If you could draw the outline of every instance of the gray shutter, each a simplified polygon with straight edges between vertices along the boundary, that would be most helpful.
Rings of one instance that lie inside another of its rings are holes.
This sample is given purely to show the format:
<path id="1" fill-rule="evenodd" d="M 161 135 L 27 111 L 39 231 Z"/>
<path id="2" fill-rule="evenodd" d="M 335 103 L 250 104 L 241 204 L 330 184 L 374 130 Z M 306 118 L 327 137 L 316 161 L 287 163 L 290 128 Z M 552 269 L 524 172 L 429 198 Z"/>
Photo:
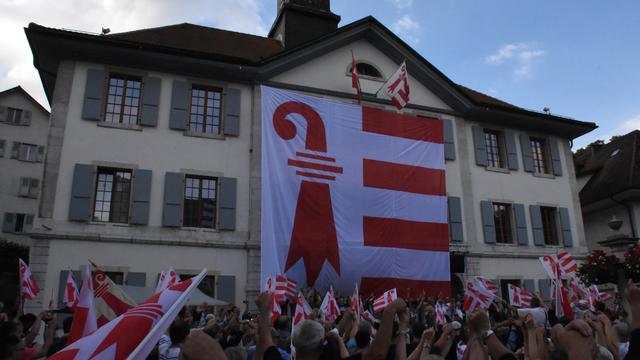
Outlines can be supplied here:
<path id="1" fill-rule="evenodd" d="M 219 187 L 219 216 L 218 229 L 223 230 L 235 230 L 236 224 L 236 204 L 237 182 L 236 178 L 221 177 Z"/>
<path id="2" fill-rule="evenodd" d="M 550 281 L 552 281 L 549 279 L 539 279 L 538 282 L 539 291 L 543 301 L 547 302 L 551 300 L 550 285 L 551 285 Z"/>
<path id="3" fill-rule="evenodd" d="M 140 119 L 140 125 L 145 126 L 150 126 L 154 127 L 157 126 L 159 104 L 161 87 L 161 78 L 145 77 L 143 81 L 143 92 L 142 107 Z"/>
<path id="4" fill-rule="evenodd" d="M 82 118 L 86 120 L 92 120 L 97 121 L 101 120 L 102 110 L 103 110 L 104 98 L 105 76 L 106 74 L 104 70 L 94 69 L 88 69 L 86 83 L 84 102 L 82 112 Z"/>
<path id="5" fill-rule="evenodd" d="M 59 275 L 59 279 L 58 294 L 57 299 L 58 297 L 58 308 L 62 308 L 63 304 L 62 303 L 66 286 L 66 283 L 68 271 L 66 270 L 62 270 Z"/>
<path id="6" fill-rule="evenodd" d="M 30 178 L 26 177 L 20 177 L 19 183 L 19 187 L 18 196 L 28 196 L 29 194 Z"/>
<path id="7" fill-rule="evenodd" d="M 21 143 L 20 142 L 16 142 L 14 141 L 12 145 L 12 148 L 10 157 L 16 159 L 19 157 L 19 153 L 21 145 Z"/>
<path id="8" fill-rule="evenodd" d="M 6 212 L 4 215 L 4 219 L 2 229 L 3 232 L 8 233 L 13 233 L 15 229 L 16 221 L 17 216 L 13 213 Z"/>
<path id="9" fill-rule="evenodd" d="M 526 134 L 520 134 L 520 140 L 523 162 L 523 167 L 526 172 L 534 172 L 533 161 L 532 150 L 531 146 L 530 137 Z"/>
<path id="10" fill-rule="evenodd" d="M 6 121 L 6 117 L 8 112 L 7 111 L 7 107 L 5 106 L 0 106 L 0 122 L 4 122 Z"/>
<path id="11" fill-rule="evenodd" d="M 565 247 L 573 247 L 573 242 L 570 221 L 569 212 L 568 208 L 559 208 L 559 214 L 562 233 L 562 237 L 563 243 Z"/>
<path id="12" fill-rule="evenodd" d="M 152 174 L 151 170 L 136 169 L 133 173 L 132 201 L 130 223 L 137 225 L 147 225 L 148 223 L 150 204 L 150 193 Z"/>
<path id="13" fill-rule="evenodd" d="M 186 129 L 187 121 L 188 99 L 189 94 L 188 91 L 188 86 L 187 82 L 174 80 L 172 87 L 172 95 L 170 117 L 170 129 L 182 130 Z"/>
<path id="14" fill-rule="evenodd" d="M 487 158 L 485 142 L 484 136 L 484 132 L 483 128 L 477 126 L 473 126 L 472 129 L 473 133 L 474 145 L 476 164 L 480 166 L 487 166 Z"/>
<path id="15" fill-rule="evenodd" d="M 481 201 L 481 213 L 485 243 L 490 244 L 496 244 L 496 236 L 494 219 L 494 215 L 493 204 L 489 201 Z"/>
<path id="16" fill-rule="evenodd" d="M 553 172 L 555 176 L 562 176 L 562 166 L 560 158 L 560 153 L 559 146 L 558 142 L 553 139 L 548 139 L 551 155 L 551 156 Z"/>
<path id="17" fill-rule="evenodd" d="M 530 205 L 530 212 L 532 227 L 534 242 L 535 245 L 541 246 L 545 246 L 544 235 L 542 225 L 542 219 L 541 215 L 540 206 Z"/>
<path id="18" fill-rule="evenodd" d="M 39 179 L 37 178 L 31 178 L 30 180 L 29 191 L 28 193 L 30 197 L 37 198 L 39 194 Z"/>
<path id="19" fill-rule="evenodd" d="M 0 139 L 0 157 L 4 157 L 5 151 L 5 145 L 6 141 L 2 139 Z"/>
<path id="20" fill-rule="evenodd" d="M 172 227 L 180 227 L 182 224 L 182 209 L 184 185 L 183 187 L 184 175 L 181 173 L 167 172 L 165 175 L 164 202 L 163 209 L 163 226 Z"/>
<path id="21" fill-rule="evenodd" d="M 231 136 L 239 136 L 240 130 L 240 118 L 241 96 L 241 92 L 239 89 L 227 88 L 225 97 L 224 102 L 225 111 L 224 126 L 224 134 Z"/>
<path id="22" fill-rule="evenodd" d="M 132 286 L 136 286 L 145 287 L 146 285 L 146 273 L 142 272 L 128 272 L 127 275 L 126 281 L 126 285 Z"/>
<path id="23" fill-rule="evenodd" d="M 85 164 L 75 164 L 75 165 L 72 183 L 71 198 L 69 210 L 69 220 L 76 221 L 89 221 L 91 216 L 92 203 L 91 202 L 93 190 L 94 170 L 94 166 Z"/>
<path id="24" fill-rule="evenodd" d="M 516 230 L 516 234 L 518 245 L 524 245 L 524 246 L 528 245 L 528 234 L 526 220 L 525 209 L 523 204 L 514 204 L 513 206 L 514 210 Z"/>
<path id="25" fill-rule="evenodd" d="M 444 133 L 444 152 L 445 160 L 455 160 L 456 158 L 455 146 L 453 126 L 453 121 L 451 120 L 445 119 L 441 121 L 443 121 Z"/>
<path id="26" fill-rule="evenodd" d="M 506 146 L 507 158 L 508 168 L 511 170 L 518 170 L 518 162 L 517 149 L 514 132 L 504 131 L 504 135 Z"/>
<path id="27" fill-rule="evenodd" d="M 38 146 L 37 148 L 37 152 L 36 161 L 38 162 L 42 162 L 44 161 L 45 147 L 43 146 Z"/>
<path id="28" fill-rule="evenodd" d="M 448 197 L 449 234 L 451 242 L 461 242 L 464 240 L 463 235 L 463 227 L 461 209 L 461 201 L 459 197 Z"/>
<path id="29" fill-rule="evenodd" d="M 225 301 L 231 304 L 235 304 L 235 276 L 223 276 L 221 275 L 216 277 L 216 298 L 219 300 Z"/>
<path id="30" fill-rule="evenodd" d="M 23 110 L 22 113 L 22 118 L 20 122 L 20 124 L 24 126 L 28 126 L 31 124 L 32 112 L 27 110 Z"/>
<path id="31" fill-rule="evenodd" d="M 527 279 L 523 280 L 523 289 L 533 294 L 535 291 L 535 284 L 534 280 L 530 279 Z"/>

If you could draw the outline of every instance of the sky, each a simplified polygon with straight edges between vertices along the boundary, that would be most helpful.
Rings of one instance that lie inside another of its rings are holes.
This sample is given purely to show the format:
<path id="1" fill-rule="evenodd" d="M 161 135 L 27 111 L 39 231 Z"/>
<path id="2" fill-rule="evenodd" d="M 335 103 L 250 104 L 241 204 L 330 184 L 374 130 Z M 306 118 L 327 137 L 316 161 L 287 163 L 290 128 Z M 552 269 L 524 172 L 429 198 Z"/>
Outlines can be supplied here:
<path id="1" fill-rule="evenodd" d="M 445 0 L 331 0 L 332 11 L 342 17 L 340 27 L 371 14 L 387 26 L 453 81 L 524 108 L 539 111 L 548 106 L 552 114 L 598 123 L 599 128 L 575 140 L 574 150 L 598 139 L 604 140 L 640 128 L 640 1 L 631 0 L 609 1 L 585 0 Z M 117 32 L 187 22 L 265 36 L 276 16 L 277 0 L 17 0 L 0 0 L 0 91 L 20 84 L 48 109 L 42 88 L 23 29 L 31 22 L 46 26 L 100 33 L 102 26 Z"/>

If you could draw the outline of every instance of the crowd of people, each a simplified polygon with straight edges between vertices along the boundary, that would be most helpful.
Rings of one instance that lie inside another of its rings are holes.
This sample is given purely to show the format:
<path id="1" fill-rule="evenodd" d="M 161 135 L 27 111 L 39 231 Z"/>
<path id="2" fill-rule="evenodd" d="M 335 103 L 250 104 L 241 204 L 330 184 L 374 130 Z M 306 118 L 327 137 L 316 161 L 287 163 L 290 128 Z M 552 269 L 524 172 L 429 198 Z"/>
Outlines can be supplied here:
<path id="1" fill-rule="evenodd" d="M 285 359 L 437 359 L 473 360 L 478 359 L 608 359 L 619 360 L 640 359 L 640 289 L 630 282 L 624 295 L 630 307 L 630 316 L 606 307 L 600 302 L 595 311 L 577 312 L 575 318 L 555 318 L 553 309 L 547 309 L 539 296 L 532 299 L 533 311 L 519 312 L 502 300 L 496 299 L 488 309 L 465 314 L 460 301 L 422 297 L 415 299 L 396 299 L 374 318 L 362 317 L 350 310 L 348 297 L 338 298 L 342 313 L 334 322 L 325 322 L 319 310 L 321 298 L 316 290 L 305 290 L 304 295 L 313 309 L 308 319 L 302 321 L 292 330 L 293 303 L 283 305 L 284 314 L 272 322 L 272 295 L 266 292 L 261 294 L 256 301 L 258 312 L 253 314 L 235 307 L 209 312 L 206 306 L 182 310 L 148 358 L 161 360 L 250 359 L 258 360 Z M 0 319 L 0 359 L 35 359 L 48 357 L 66 346 L 66 338 L 71 326 L 71 317 L 66 317 L 60 327 L 54 315 L 44 312 L 39 315 L 26 314 L 13 319 L 5 313 Z M 436 322 L 436 303 L 446 303 L 445 324 Z M 365 309 L 372 310 L 372 300 L 363 301 Z M 41 344 L 35 340 L 41 336 Z M 542 319 L 535 314 L 544 314 Z"/>

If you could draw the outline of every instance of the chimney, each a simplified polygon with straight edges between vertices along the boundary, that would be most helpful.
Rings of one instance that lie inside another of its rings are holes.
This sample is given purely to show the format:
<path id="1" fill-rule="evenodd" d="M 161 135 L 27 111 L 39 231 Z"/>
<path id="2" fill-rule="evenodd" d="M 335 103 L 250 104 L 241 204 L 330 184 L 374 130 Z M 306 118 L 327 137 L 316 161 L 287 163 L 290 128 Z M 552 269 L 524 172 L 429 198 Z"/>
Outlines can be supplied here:
<path id="1" fill-rule="evenodd" d="M 280 40 L 287 49 L 289 49 L 314 39 L 333 32 L 337 29 L 341 17 L 331 12 L 330 7 L 330 0 L 277 0 L 278 9 L 276 19 L 269 33 L 269 37 Z"/>

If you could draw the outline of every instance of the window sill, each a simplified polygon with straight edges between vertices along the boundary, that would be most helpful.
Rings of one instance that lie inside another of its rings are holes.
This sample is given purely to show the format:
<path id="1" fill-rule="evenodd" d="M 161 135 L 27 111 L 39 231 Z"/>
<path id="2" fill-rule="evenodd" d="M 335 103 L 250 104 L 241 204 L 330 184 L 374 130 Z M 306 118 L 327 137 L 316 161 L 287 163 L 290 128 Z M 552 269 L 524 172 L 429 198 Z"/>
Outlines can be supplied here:
<path id="1" fill-rule="evenodd" d="M 120 227 L 130 227 L 130 224 L 124 223 L 117 223 L 107 222 L 93 221 L 89 221 L 88 224 L 91 225 L 105 226 Z"/>
<path id="2" fill-rule="evenodd" d="M 361 79 L 373 81 L 383 83 L 385 83 L 386 80 L 382 78 L 370 76 L 366 75 L 358 74 L 358 78 Z M 351 77 L 352 75 L 352 74 L 349 70 L 346 74 L 347 77 Z"/>
<path id="3" fill-rule="evenodd" d="M 519 245 L 515 243 L 497 243 L 497 242 L 493 245 L 497 246 L 506 247 L 516 247 Z"/>
<path id="4" fill-rule="evenodd" d="M 17 157 L 13 157 L 10 159 L 12 159 L 23 162 L 32 163 L 39 163 L 43 161 L 32 160 L 16 158 Z"/>
<path id="5" fill-rule="evenodd" d="M 129 130 L 138 131 L 142 131 L 142 127 L 139 125 L 130 125 L 117 123 L 110 123 L 102 121 L 99 121 L 97 124 L 98 127 L 114 128 L 118 129 Z"/>
<path id="6" fill-rule="evenodd" d="M 18 195 L 18 197 L 25 199 L 37 199 L 37 196 L 23 195 Z"/>
<path id="7" fill-rule="evenodd" d="M 505 173 L 506 174 L 510 173 L 510 170 L 507 168 L 500 168 L 488 166 L 484 168 L 488 171 L 489 171 L 501 173 Z"/>
<path id="8" fill-rule="evenodd" d="M 184 133 L 185 136 L 197 137 L 201 138 L 214 139 L 221 140 L 225 140 L 225 136 L 221 134 L 216 134 L 199 132 L 195 132 L 188 130 L 187 129 Z"/>
<path id="9" fill-rule="evenodd" d="M 555 179 L 555 176 L 553 174 L 535 173 L 534 171 L 533 176 L 535 177 L 551 179 Z"/>
<path id="10" fill-rule="evenodd" d="M 179 229 L 183 230 L 197 232 L 208 232 L 217 233 L 220 231 L 217 229 L 209 228 L 191 227 L 182 227 Z"/>

